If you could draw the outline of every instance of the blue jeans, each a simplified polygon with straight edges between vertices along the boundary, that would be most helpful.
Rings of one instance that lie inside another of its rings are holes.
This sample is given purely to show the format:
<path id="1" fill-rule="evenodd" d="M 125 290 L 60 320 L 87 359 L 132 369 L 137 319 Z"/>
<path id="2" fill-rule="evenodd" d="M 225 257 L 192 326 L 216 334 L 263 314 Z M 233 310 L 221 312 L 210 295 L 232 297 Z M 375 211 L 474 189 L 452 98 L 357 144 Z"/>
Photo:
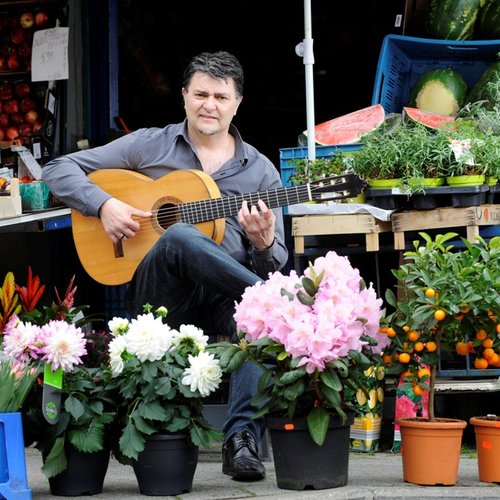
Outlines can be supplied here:
<path id="1" fill-rule="evenodd" d="M 190 224 L 177 223 L 167 229 L 141 262 L 127 290 L 127 306 L 129 313 L 133 316 L 143 313 L 142 305 L 148 303 L 155 307 L 164 306 L 168 309 L 167 322 L 172 328 L 177 328 L 182 324 L 194 324 L 207 333 L 227 336 L 237 343 L 236 325 L 233 317 L 235 302 L 240 300 L 245 288 L 259 282 L 261 278 L 231 257 L 216 243 Z M 223 430 L 226 439 L 236 432 L 244 428 L 248 429 L 259 443 L 265 430 L 263 419 L 251 419 L 255 409 L 250 403 L 251 398 L 256 394 L 258 381 L 261 371 L 255 364 L 247 362 L 235 372 L 231 374 L 228 405 L 228 415 Z"/>

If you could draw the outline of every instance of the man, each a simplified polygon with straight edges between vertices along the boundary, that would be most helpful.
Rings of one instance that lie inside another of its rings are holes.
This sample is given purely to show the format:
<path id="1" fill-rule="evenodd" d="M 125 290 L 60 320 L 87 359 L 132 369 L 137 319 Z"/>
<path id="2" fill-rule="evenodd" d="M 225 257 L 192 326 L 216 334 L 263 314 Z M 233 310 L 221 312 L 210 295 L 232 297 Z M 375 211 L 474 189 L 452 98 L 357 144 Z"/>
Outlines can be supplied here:
<path id="1" fill-rule="evenodd" d="M 182 93 L 186 115 L 184 122 L 160 128 L 140 129 L 106 145 L 60 157 L 46 164 L 43 169 L 43 179 L 56 197 L 84 214 L 99 217 L 107 235 L 113 243 L 134 238 L 139 230 L 141 218 L 150 217 L 153 213 L 139 209 L 112 197 L 85 176 L 95 170 L 117 168 L 134 170 L 155 179 L 178 169 L 197 169 L 209 174 L 216 183 L 223 197 L 273 189 L 281 186 L 279 175 L 273 164 L 253 147 L 243 141 L 232 121 L 242 101 L 244 77 L 240 62 L 228 52 L 201 53 L 192 59 L 185 70 Z M 127 306 L 131 315 L 142 313 L 142 304 L 149 303 L 156 307 L 163 305 L 169 310 L 167 321 L 173 329 L 184 323 L 194 324 L 207 332 L 229 336 L 236 342 L 236 326 L 233 318 L 235 301 L 239 301 L 245 288 L 267 277 L 269 273 L 282 269 L 289 257 L 284 241 L 282 209 L 271 210 L 260 200 L 252 206 L 243 201 L 237 216 L 226 218 L 224 237 L 220 246 L 192 225 L 177 223 L 168 227 L 140 263 L 127 289 Z M 264 432 L 263 419 L 252 419 L 254 409 L 249 403 L 256 390 L 260 370 L 252 363 L 245 363 L 239 370 L 231 375 L 227 419 L 224 426 L 223 459 L 223 472 L 238 480 L 259 480 L 265 477 L 265 469 L 258 457 L 257 446 Z"/>

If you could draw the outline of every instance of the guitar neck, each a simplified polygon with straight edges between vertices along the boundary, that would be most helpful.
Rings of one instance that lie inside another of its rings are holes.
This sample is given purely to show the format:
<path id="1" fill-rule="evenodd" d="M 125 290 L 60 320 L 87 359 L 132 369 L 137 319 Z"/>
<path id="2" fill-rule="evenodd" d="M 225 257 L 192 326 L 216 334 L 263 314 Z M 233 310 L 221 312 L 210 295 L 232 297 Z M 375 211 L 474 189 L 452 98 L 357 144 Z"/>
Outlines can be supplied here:
<path id="1" fill-rule="evenodd" d="M 263 200 L 270 209 L 301 203 L 312 200 L 311 190 L 309 184 L 282 188 L 278 188 L 265 191 L 204 200 L 194 201 L 185 203 L 177 207 L 179 210 L 182 221 L 188 223 L 195 224 L 236 215 L 240 209 L 243 201 L 247 201 L 249 205 L 256 205 L 259 199 Z"/>

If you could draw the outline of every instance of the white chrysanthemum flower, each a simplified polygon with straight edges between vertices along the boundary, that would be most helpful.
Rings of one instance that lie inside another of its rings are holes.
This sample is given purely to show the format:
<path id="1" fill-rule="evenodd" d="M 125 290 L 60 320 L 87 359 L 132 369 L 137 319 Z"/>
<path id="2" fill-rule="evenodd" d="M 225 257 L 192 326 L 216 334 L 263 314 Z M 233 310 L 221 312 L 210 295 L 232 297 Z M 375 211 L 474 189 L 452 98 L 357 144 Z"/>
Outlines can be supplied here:
<path id="1" fill-rule="evenodd" d="M 151 312 L 137 317 L 130 322 L 129 329 L 127 333 L 127 348 L 128 352 L 135 355 L 141 362 L 148 361 L 155 361 L 161 359 L 170 346 L 172 341 L 172 334 L 169 326 L 163 323 L 161 317 L 155 318 Z"/>
<path id="2" fill-rule="evenodd" d="M 129 325 L 129 320 L 125 318 L 117 317 L 115 317 L 107 323 L 111 334 L 114 335 L 119 335 L 124 333 L 128 331 Z"/>
<path id="3" fill-rule="evenodd" d="M 197 352 L 203 351 L 208 343 L 208 336 L 204 334 L 203 330 L 193 325 L 186 325 L 184 324 L 180 326 L 179 330 L 172 330 L 172 348 L 178 348 L 182 346 L 190 347 Z"/>
<path id="4" fill-rule="evenodd" d="M 190 366 L 184 370 L 182 384 L 189 386 L 192 392 L 198 390 L 203 397 L 207 396 L 217 389 L 222 379 L 222 371 L 218 359 L 215 359 L 213 354 L 204 351 L 195 356 L 189 355 L 188 359 Z"/>
<path id="5" fill-rule="evenodd" d="M 125 335 L 119 335 L 110 341 L 108 345 L 109 361 L 112 372 L 112 376 L 114 377 L 118 375 L 122 372 L 124 367 L 124 363 L 122 355 L 126 350 L 127 346 L 127 340 Z"/>
<path id="6" fill-rule="evenodd" d="M 44 353 L 43 360 L 50 364 L 53 371 L 60 367 L 66 372 L 72 372 L 74 365 L 82 363 L 81 356 L 87 354 L 86 346 L 86 342 L 83 331 L 74 325 L 62 320 L 52 320 L 41 328 L 42 335 L 45 345 L 43 349 Z"/>

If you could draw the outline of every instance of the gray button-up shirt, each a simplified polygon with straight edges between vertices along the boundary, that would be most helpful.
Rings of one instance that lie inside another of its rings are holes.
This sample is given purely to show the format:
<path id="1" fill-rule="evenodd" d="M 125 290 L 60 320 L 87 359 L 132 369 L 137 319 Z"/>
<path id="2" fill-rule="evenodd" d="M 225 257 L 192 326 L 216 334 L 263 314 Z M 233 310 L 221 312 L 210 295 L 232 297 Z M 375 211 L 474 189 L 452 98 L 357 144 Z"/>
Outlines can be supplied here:
<path id="1" fill-rule="evenodd" d="M 42 169 L 42 178 L 55 196 L 70 207 L 78 210 L 85 215 L 98 216 L 100 206 L 112 196 L 88 179 L 86 174 L 96 170 L 117 168 L 134 170 L 155 180 L 177 169 L 203 169 L 194 147 L 188 138 L 186 121 L 161 128 L 140 129 L 105 145 L 61 156 L 47 163 Z M 281 187 L 281 182 L 278 172 L 270 160 L 244 141 L 235 127 L 231 125 L 230 131 L 236 142 L 235 155 L 211 176 L 218 186 L 222 197 L 264 191 Z M 285 245 L 282 208 L 275 208 L 276 220 L 276 241 L 268 250 L 256 250 L 250 243 L 236 217 L 232 216 L 226 218 L 224 238 L 221 245 L 233 258 L 252 269 L 262 278 L 267 278 L 268 273 L 281 269 L 285 265 L 288 258 L 288 251 Z"/>

